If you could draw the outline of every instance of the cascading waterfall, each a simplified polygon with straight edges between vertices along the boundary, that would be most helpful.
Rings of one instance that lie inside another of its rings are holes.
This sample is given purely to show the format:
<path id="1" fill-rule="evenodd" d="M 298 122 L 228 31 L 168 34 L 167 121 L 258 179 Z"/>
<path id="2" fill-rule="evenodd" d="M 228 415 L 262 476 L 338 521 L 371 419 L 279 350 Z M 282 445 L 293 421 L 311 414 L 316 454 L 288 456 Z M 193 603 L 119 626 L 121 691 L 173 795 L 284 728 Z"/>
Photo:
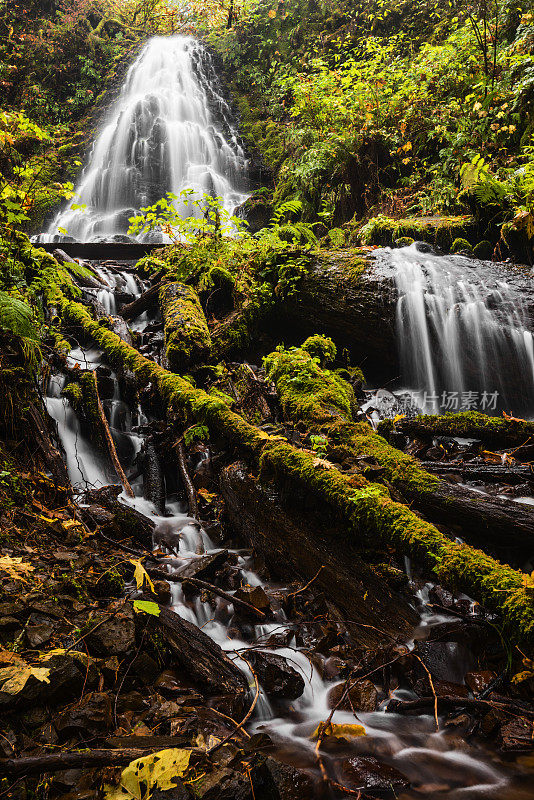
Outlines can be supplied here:
<path id="1" fill-rule="evenodd" d="M 420 252 L 416 245 L 391 251 L 398 294 L 396 327 L 401 358 L 403 384 L 414 392 L 416 402 L 428 412 L 439 413 L 446 411 L 477 410 L 489 413 L 505 410 L 530 415 L 534 412 L 534 340 L 529 328 L 526 305 L 520 293 L 510 284 L 492 276 L 491 269 L 479 270 L 477 262 L 460 257 L 446 257 Z"/>
<path id="2" fill-rule="evenodd" d="M 47 232 L 39 237 L 40 241 L 76 240 L 86 242 L 123 238 L 128 233 L 129 219 L 143 207 L 150 206 L 170 192 L 178 195 L 183 189 L 194 189 L 197 198 L 205 194 L 222 198 L 222 207 L 231 214 L 247 198 L 247 160 L 236 131 L 229 106 L 217 89 L 218 81 L 210 55 L 198 41 L 188 35 L 151 38 L 129 70 L 120 97 L 110 111 L 109 120 L 96 141 L 87 167 L 75 192 L 75 198 L 54 219 Z M 203 215 L 200 209 L 178 198 L 174 207 L 184 217 Z M 72 203 L 86 208 L 71 209 Z"/>
<path id="3" fill-rule="evenodd" d="M 251 626 L 247 639 L 236 638 L 232 631 L 233 609 L 225 600 L 219 600 L 215 609 L 199 596 L 189 599 L 178 582 L 172 585 L 171 606 L 176 613 L 199 627 L 233 657 L 250 679 L 249 667 L 238 655 L 252 646 L 281 656 L 302 675 L 305 685 L 304 694 L 296 701 L 273 708 L 262 690 L 250 727 L 252 731 L 269 733 L 280 754 L 287 753 L 289 760 L 312 768 L 316 767 L 315 744 L 311 734 L 330 713 L 328 694 L 337 683 L 323 678 L 320 669 L 299 644 L 292 623 L 281 609 L 276 610 L 272 621 Z M 495 764 L 481 748 L 469 746 L 448 733 L 447 728 L 437 731 L 432 714 L 407 717 L 385 712 L 383 704 L 376 712 L 358 712 L 357 721 L 365 727 L 366 735 L 352 740 L 348 746 L 351 756 L 378 758 L 380 762 L 397 768 L 417 787 L 402 794 L 407 798 L 421 797 L 422 786 L 445 783 L 438 795 L 445 800 L 485 800 L 489 798 L 515 800 L 519 797 L 502 766 Z M 64 378 L 53 374 L 49 381 L 47 395 L 48 410 L 57 423 L 71 481 L 77 490 L 105 485 L 116 479 L 85 436 L 75 415 L 61 395 Z M 197 557 L 198 527 L 186 514 L 181 503 L 171 496 L 166 498 L 166 516 L 161 516 L 152 503 L 143 498 L 142 476 L 131 480 L 136 497 L 131 499 L 122 494 L 120 500 L 151 518 L 156 525 L 163 524 L 175 532 L 177 552 L 180 566 Z M 146 419 L 139 408 L 124 416 L 124 424 L 117 426 L 115 413 L 121 401 L 118 383 L 115 378 L 114 398 L 105 402 L 105 408 L 125 469 L 131 468 L 134 454 L 140 450 Z M 115 291 L 127 291 L 137 297 L 142 289 L 127 270 L 111 272 L 101 266 L 97 271 L 105 278 L 109 287 L 98 291 L 99 301 L 108 308 L 115 309 Z M 95 370 L 103 364 L 99 349 L 78 347 L 70 352 L 69 361 Z M 233 550 L 242 580 L 250 585 L 265 585 L 252 570 L 250 554 Z M 421 625 L 426 629 L 444 622 L 454 624 L 454 618 L 444 614 L 437 615 L 423 606 Z M 341 709 L 336 712 L 335 723 L 352 725 L 355 721 L 353 712 Z M 202 529 L 201 533 L 203 550 L 209 555 L 221 550 Z M 406 689 L 392 689 L 382 697 L 408 699 L 416 696 Z M 267 641 L 271 635 L 287 635 L 286 646 L 268 646 Z M 324 759 L 335 765 L 336 755 L 325 752 Z M 426 588 L 419 593 L 423 604 L 429 599 Z M 133 415 L 141 427 L 132 429 Z M 462 676 L 469 665 L 463 665 Z"/>

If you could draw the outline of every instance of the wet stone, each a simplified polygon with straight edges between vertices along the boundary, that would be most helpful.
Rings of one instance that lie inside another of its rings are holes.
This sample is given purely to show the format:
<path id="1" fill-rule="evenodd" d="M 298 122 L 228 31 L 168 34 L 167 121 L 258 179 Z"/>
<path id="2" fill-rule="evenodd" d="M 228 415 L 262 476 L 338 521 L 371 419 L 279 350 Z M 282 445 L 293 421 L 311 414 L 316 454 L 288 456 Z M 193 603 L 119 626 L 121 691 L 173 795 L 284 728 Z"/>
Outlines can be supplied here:
<path id="1" fill-rule="evenodd" d="M 257 609 L 264 611 L 270 608 L 270 601 L 262 586 L 251 587 L 247 586 L 238 589 L 235 593 L 235 597 L 253 606 Z"/>
<path id="2" fill-rule="evenodd" d="M 102 617 L 95 619 L 95 626 L 102 619 L 104 620 L 101 625 L 90 633 L 85 640 L 90 651 L 99 656 L 122 655 L 135 647 L 135 624 L 132 611 L 120 610 L 109 618 Z"/>
<path id="3" fill-rule="evenodd" d="M 268 758 L 266 762 L 266 766 L 278 791 L 280 800 L 309 800 L 314 797 L 315 789 L 315 782 L 309 774 L 291 765 L 280 762 L 272 758 Z"/>
<path id="4" fill-rule="evenodd" d="M 54 632 L 55 626 L 49 623 L 44 623 L 27 627 L 25 633 L 26 640 L 30 648 L 37 649 L 48 642 L 49 642 Z"/>
<path id="5" fill-rule="evenodd" d="M 484 670 L 482 671 L 476 671 L 468 672 L 465 676 L 465 682 L 474 695 L 478 695 L 488 687 L 497 676 L 497 674 L 490 670 Z"/>
<path id="6" fill-rule="evenodd" d="M 163 671 L 156 680 L 154 686 L 157 691 L 167 696 L 175 696 L 184 692 L 184 685 L 179 675 L 173 670 L 169 669 Z"/>
<path id="7" fill-rule="evenodd" d="M 111 694 L 94 692 L 84 697 L 82 701 L 65 710 L 59 717 L 55 724 L 58 732 L 63 739 L 74 733 L 91 734 L 103 733 L 110 730 L 112 725 L 112 709 Z"/>
<path id="8" fill-rule="evenodd" d="M 352 789 L 361 789 L 370 795 L 382 797 L 394 796 L 409 787 L 409 780 L 399 771 L 394 767 L 381 763 L 375 758 L 371 756 L 356 756 L 345 760 L 338 769 L 340 782 Z"/>
<path id="9" fill-rule="evenodd" d="M 340 701 L 346 687 L 344 683 L 339 684 L 331 689 L 328 694 L 328 705 L 330 709 L 337 708 L 341 710 L 349 711 L 353 710 L 365 712 L 371 712 L 376 710 L 378 703 L 378 693 L 372 682 L 368 680 L 362 680 L 354 684 L 341 702 Z"/>
<path id="10" fill-rule="evenodd" d="M 247 660 L 252 664 L 262 688 L 269 697 L 293 700 L 301 696 L 305 687 L 303 677 L 279 655 L 257 651 L 247 651 Z"/>
<path id="11" fill-rule="evenodd" d="M 167 581 L 161 580 L 154 580 L 153 583 L 154 588 L 154 592 L 156 596 L 159 603 L 166 604 L 170 602 L 172 595 L 170 585 Z"/>

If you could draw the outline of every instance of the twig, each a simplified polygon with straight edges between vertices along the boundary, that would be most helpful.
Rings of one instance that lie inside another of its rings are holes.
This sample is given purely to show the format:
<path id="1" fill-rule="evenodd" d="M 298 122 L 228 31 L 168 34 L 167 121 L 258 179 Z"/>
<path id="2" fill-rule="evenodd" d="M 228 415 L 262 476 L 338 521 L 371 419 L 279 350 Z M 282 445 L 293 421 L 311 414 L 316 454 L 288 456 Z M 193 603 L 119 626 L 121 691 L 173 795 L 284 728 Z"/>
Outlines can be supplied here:
<path id="1" fill-rule="evenodd" d="M 413 655 L 420 663 L 426 672 L 427 674 L 430 686 L 434 699 L 434 716 L 436 724 L 436 730 L 439 731 L 438 706 L 438 700 L 433 681 L 432 676 L 429 670 L 421 658 L 421 657 L 414 653 Z"/>
<path id="2" fill-rule="evenodd" d="M 324 568 L 324 565 L 322 565 L 312 579 L 304 586 L 300 589 L 294 592 L 288 594 L 287 597 L 293 597 L 305 591 L 316 579 Z"/>
<path id="3" fill-rule="evenodd" d="M 94 384 L 94 395 L 97 405 L 98 414 L 100 419 L 109 453 L 113 466 L 126 493 L 130 498 L 134 498 L 134 493 L 127 479 L 119 460 L 115 446 L 98 392 L 96 373 L 94 371 L 91 373 Z"/>
<path id="4" fill-rule="evenodd" d="M 266 616 L 264 612 L 252 605 L 240 599 L 209 583 L 194 577 L 181 577 L 178 575 L 170 573 L 168 574 L 161 570 L 151 568 L 146 570 L 150 577 L 184 584 L 188 583 L 201 589 L 207 590 L 231 603 L 235 606 L 240 607 L 249 612 L 263 618 Z"/>
<path id="5" fill-rule="evenodd" d="M 258 700 L 260 691 L 259 681 L 257 676 L 251 665 L 244 656 L 240 655 L 239 658 L 247 664 L 254 678 L 255 684 L 255 696 L 247 713 L 240 723 L 237 725 L 231 733 L 207 751 L 206 755 L 210 756 L 211 755 L 218 750 L 235 736 L 243 727 L 250 718 L 251 717 Z"/>

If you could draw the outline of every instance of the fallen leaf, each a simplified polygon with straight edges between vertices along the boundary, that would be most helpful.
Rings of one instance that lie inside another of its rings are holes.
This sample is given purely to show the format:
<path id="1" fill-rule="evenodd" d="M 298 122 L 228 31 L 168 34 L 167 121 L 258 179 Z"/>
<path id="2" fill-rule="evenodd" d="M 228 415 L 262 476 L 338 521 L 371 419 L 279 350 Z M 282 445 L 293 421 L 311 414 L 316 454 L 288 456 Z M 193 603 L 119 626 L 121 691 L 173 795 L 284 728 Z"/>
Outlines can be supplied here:
<path id="1" fill-rule="evenodd" d="M 178 748 L 172 748 L 159 751 L 131 762 L 122 772 L 119 786 L 104 785 L 104 800 L 150 800 L 151 790 L 156 788 L 163 791 L 177 788 L 174 780 L 185 775 L 189 766 L 191 751 Z"/>
<path id="2" fill-rule="evenodd" d="M 357 724 L 339 724 L 331 723 L 325 728 L 324 736 L 337 738 L 346 737 L 356 737 L 365 736 L 366 734 L 365 728 L 361 725 Z M 312 739 L 318 739 L 321 731 L 321 728 L 324 723 L 320 723 L 311 736 Z"/>
<path id="3" fill-rule="evenodd" d="M 30 564 L 26 562 L 23 562 L 22 557 L 12 558 L 9 556 L 4 556 L 0 558 L 0 571 L 6 572 L 11 579 L 25 581 L 25 576 L 29 575 L 35 568 Z"/>

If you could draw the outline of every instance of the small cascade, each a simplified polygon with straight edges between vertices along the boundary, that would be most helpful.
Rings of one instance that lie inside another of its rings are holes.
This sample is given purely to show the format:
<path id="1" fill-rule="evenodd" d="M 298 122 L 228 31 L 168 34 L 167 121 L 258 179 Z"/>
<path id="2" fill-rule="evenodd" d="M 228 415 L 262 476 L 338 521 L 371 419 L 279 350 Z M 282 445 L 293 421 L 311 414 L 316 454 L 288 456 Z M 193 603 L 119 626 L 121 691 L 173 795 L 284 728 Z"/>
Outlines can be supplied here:
<path id="1" fill-rule="evenodd" d="M 139 212 L 140 208 L 152 205 L 170 192 L 178 195 L 183 189 L 194 189 L 197 198 L 205 194 L 221 197 L 223 208 L 231 214 L 247 198 L 247 161 L 236 131 L 230 108 L 218 89 L 217 75 L 209 53 L 196 39 L 186 36 L 152 37 L 129 69 L 120 97 L 110 111 L 107 123 L 96 140 L 88 165 L 75 192 L 75 199 L 53 219 L 47 232 L 37 237 L 40 242 L 69 241 L 93 242 L 114 239 L 128 241 L 129 218 Z M 202 210 L 178 199 L 174 205 L 182 217 L 202 216 Z M 151 241 L 163 241 L 162 235 L 151 233 Z M 71 209 L 73 203 L 83 208 Z"/>
<path id="2" fill-rule="evenodd" d="M 356 721 L 365 727 L 366 735 L 352 740 L 343 756 L 369 757 L 401 771 L 415 787 L 404 792 L 402 797 L 417 799 L 423 787 L 441 784 L 438 795 L 445 800 L 485 800 L 492 797 L 501 800 L 520 800 L 502 762 L 476 745 L 469 744 L 444 728 L 437 731 L 433 714 L 424 712 L 410 717 L 384 711 L 389 699 L 414 699 L 417 695 L 405 688 L 391 689 L 383 682 L 383 673 L 379 670 L 372 674 L 381 702 L 377 711 L 357 713 Z M 184 593 L 180 583 L 172 583 L 171 606 L 176 613 L 199 627 L 236 661 L 253 686 L 254 680 L 245 659 L 248 648 L 261 649 L 280 656 L 303 676 L 305 689 L 301 697 L 290 703 L 271 702 L 261 688 L 254 714 L 248 726 L 249 732 L 268 733 L 282 758 L 313 770 L 317 768 L 313 733 L 330 712 L 328 695 L 340 681 L 330 681 L 323 677 L 318 656 L 311 656 L 299 642 L 298 627 L 280 608 L 273 607 L 273 617 L 267 622 L 245 626 L 242 638 L 237 638 L 233 606 L 226 599 L 218 598 L 215 605 Z M 76 416 L 61 396 L 64 379 L 54 374 L 48 384 L 47 407 L 56 421 L 73 486 L 81 491 L 116 481 L 91 445 L 83 436 Z M 135 496 L 132 500 L 122 493 L 120 500 L 150 518 L 156 525 L 172 531 L 174 556 L 168 559 L 168 568 L 181 567 L 198 557 L 199 524 L 188 516 L 182 504 L 171 495 L 166 498 L 164 517 L 144 495 L 142 475 L 131 480 Z M 124 406 L 115 375 L 116 389 L 107 409 L 114 438 L 120 435 L 128 438 L 133 452 L 140 451 L 143 440 L 143 426 L 147 421 L 139 411 L 125 415 L 119 432 L 118 409 Z M 425 605 L 428 599 L 428 586 L 420 592 L 421 623 L 413 636 L 443 623 L 454 624 L 458 619 L 447 614 L 437 614 Z M 266 585 L 253 570 L 250 552 L 230 549 L 242 582 L 253 586 Z M 127 271 L 115 273 L 100 269 L 110 286 L 109 294 L 117 287 L 139 295 L 140 289 Z M 79 348 L 70 352 L 69 360 L 91 370 L 103 365 L 99 350 Z M 202 549 L 208 556 L 221 550 L 201 528 Z M 356 717 L 349 710 L 337 710 L 335 723 L 353 725 Z M 334 770 L 339 756 L 325 752 L 323 758 Z M 453 679 L 460 680 L 469 664 L 458 664 Z M 277 647 L 268 641 L 275 633 L 286 644 Z M 133 465 L 131 460 L 123 462 L 126 470 Z M 134 420 L 142 427 L 131 430 Z M 108 298 L 109 307 L 113 307 L 114 300 Z M 415 645 L 407 642 L 407 650 Z"/>
<path id="3" fill-rule="evenodd" d="M 492 276 L 491 267 L 463 257 L 445 257 L 419 251 L 415 245 L 393 250 L 391 254 L 398 294 L 396 324 L 404 385 L 414 392 L 417 404 L 429 413 L 442 413 L 446 411 L 477 410 L 492 414 L 503 410 L 524 414 L 534 414 L 534 340 L 529 328 L 526 305 L 522 296 L 511 284 Z"/>

